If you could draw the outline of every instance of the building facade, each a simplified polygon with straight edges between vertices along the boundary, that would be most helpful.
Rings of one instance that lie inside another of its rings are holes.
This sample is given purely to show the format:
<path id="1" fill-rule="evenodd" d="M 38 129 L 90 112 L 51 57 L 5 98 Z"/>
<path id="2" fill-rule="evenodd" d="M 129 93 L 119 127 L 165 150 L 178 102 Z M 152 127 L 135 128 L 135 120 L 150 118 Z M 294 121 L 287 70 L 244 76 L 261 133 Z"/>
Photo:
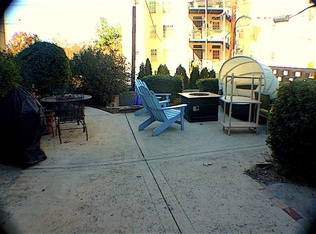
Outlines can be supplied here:
<path id="1" fill-rule="evenodd" d="M 137 3 L 137 39 L 136 65 L 144 62 L 148 57 L 155 72 L 160 64 L 166 64 L 172 76 L 179 65 L 183 66 L 189 74 L 193 66 L 199 66 L 201 70 L 206 66 L 209 70 L 214 69 L 217 73 L 224 62 L 235 54 L 234 47 L 239 41 L 235 40 L 237 31 L 234 28 L 237 15 L 237 6 L 235 1 L 229 0 L 195 0 L 191 1 L 183 0 L 139 0 Z"/>
<path id="2" fill-rule="evenodd" d="M 316 66 L 316 54 L 315 31 L 311 28 L 316 28 L 315 7 L 308 10 L 285 23 L 273 23 L 273 17 L 284 14 L 290 14 L 298 12 L 310 4 L 310 0 L 298 1 L 294 0 L 284 1 L 267 0 L 263 1 L 253 0 L 138 0 L 137 5 L 137 44 L 136 61 L 137 67 L 149 57 L 154 72 L 160 64 L 167 66 L 172 76 L 178 65 L 182 65 L 189 75 L 193 66 L 206 67 L 210 70 L 214 69 L 217 74 L 223 63 L 231 57 L 242 55 L 249 56 L 268 66 L 278 66 L 312 68 Z"/>

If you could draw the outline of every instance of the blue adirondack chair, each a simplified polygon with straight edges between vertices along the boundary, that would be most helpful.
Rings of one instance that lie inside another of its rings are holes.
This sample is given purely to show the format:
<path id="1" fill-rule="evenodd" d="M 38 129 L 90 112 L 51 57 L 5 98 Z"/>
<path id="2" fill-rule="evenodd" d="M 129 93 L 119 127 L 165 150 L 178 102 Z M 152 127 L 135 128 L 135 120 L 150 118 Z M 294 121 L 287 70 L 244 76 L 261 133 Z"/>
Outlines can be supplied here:
<path id="1" fill-rule="evenodd" d="M 155 93 L 156 97 L 159 99 L 159 103 L 160 103 L 162 107 L 167 107 L 169 105 L 171 93 Z M 144 105 L 143 102 L 142 98 L 140 97 L 138 87 L 142 85 L 148 88 L 145 82 L 141 80 L 137 79 L 136 78 L 135 83 L 136 95 L 137 93 L 136 99 L 138 96 L 140 100 L 143 105 Z M 145 105 L 144 107 L 136 111 L 134 114 L 136 116 L 143 115 L 141 114 L 147 113 L 147 108 L 146 110 Z M 164 100 L 160 100 L 160 99 L 164 97 Z"/>
<path id="2" fill-rule="evenodd" d="M 138 130 L 141 131 L 151 124 L 157 121 L 162 123 L 152 131 L 152 136 L 157 136 L 166 129 L 174 123 L 181 125 L 181 130 L 184 130 L 184 111 L 187 104 L 183 104 L 174 106 L 162 107 L 154 92 L 150 90 L 144 85 L 140 85 L 138 88 L 139 90 L 139 94 L 142 99 L 145 102 L 143 103 L 149 114 L 149 118 L 139 125 Z"/>

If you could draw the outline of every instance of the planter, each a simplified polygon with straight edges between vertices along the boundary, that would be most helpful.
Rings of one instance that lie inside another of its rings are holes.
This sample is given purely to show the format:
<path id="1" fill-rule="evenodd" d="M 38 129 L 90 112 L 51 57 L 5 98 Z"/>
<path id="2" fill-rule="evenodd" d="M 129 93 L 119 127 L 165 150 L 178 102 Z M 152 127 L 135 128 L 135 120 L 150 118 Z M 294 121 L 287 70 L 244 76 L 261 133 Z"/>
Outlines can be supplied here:
<path id="1" fill-rule="evenodd" d="M 51 134 L 55 135 L 53 134 L 54 124 L 54 116 L 55 112 L 51 110 L 46 110 L 45 113 L 46 125 L 46 129 L 45 134 Z"/>

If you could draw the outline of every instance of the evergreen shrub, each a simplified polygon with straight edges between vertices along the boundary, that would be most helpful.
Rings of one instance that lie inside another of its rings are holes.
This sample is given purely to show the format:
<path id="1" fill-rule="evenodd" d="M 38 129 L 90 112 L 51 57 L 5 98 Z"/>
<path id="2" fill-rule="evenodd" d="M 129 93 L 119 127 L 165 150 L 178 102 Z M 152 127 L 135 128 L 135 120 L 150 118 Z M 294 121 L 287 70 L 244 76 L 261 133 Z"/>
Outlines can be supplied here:
<path id="1" fill-rule="evenodd" d="M 80 88 L 84 93 L 91 94 L 93 98 L 88 102 L 94 105 L 106 106 L 115 100 L 116 96 L 126 92 L 127 91 L 126 78 L 126 65 L 125 58 L 121 56 L 112 53 L 106 54 L 99 50 L 91 48 L 83 49 L 78 53 L 74 55 L 70 62 L 71 66 L 72 76 L 77 78 L 80 82 Z"/>
<path id="2" fill-rule="evenodd" d="M 199 89 L 200 92 L 209 92 L 217 94 L 218 92 L 218 78 L 203 78 L 205 79 L 201 79 L 197 80 L 197 85 Z"/>
<path id="3" fill-rule="evenodd" d="M 271 150 L 271 155 L 274 163 L 280 173 L 289 176 L 298 176 L 305 179 L 305 181 L 316 182 L 316 157 L 314 145 L 315 140 L 316 126 L 316 80 L 300 80 L 298 79 L 290 83 L 282 84 L 278 91 L 277 96 L 270 113 L 268 126 L 269 132 L 266 142 Z"/>
<path id="4" fill-rule="evenodd" d="M 66 55 L 64 50 L 60 47 L 52 43 L 40 41 L 38 41 L 33 44 L 19 52 L 15 57 L 16 63 L 19 69 L 22 80 L 21 85 L 27 90 L 34 93 L 38 97 L 43 97 L 47 96 L 52 95 L 53 91 L 59 89 L 65 89 L 68 87 L 70 80 L 70 69 L 69 60 Z"/>
<path id="5" fill-rule="evenodd" d="M 156 93 L 172 93 L 170 99 L 172 103 L 175 99 L 179 97 L 178 93 L 183 91 L 182 79 L 180 77 L 168 76 L 156 76 L 152 75 L 154 76 L 147 76 L 142 79 L 146 84 L 150 90 L 154 91 Z"/>

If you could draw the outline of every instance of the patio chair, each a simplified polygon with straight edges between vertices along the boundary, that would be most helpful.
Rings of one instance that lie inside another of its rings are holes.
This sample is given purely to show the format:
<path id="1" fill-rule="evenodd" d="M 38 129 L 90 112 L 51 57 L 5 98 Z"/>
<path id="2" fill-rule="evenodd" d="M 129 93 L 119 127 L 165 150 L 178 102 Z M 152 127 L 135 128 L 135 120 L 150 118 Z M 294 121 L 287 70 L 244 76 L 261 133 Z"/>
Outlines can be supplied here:
<path id="1" fill-rule="evenodd" d="M 152 131 L 152 136 L 157 136 L 163 131 L 169 127 L 174 123 L 181 125 L 181 130 L 184 130 L 184 111 L 187 104 L 183 104 L 174 106 L 162 107 L 157 98 L 155 93 L 147 88 L 145 85 L 141 85 L 137 88 L 139 89 L 139 94 L 142 99 L 144 103 L 143 103 L 149 114 L 149 118 L 139 125 L 138 130 L 141 131 L 147 127 L 154 122 L 161 122 L 161 124 Z"/>
<path id="2" fill-rule="evenodd" d="M 170 99 L 171 93 L 155 93 L 155 94 L 160 101 L 158 102 L 160 103 L 162 107 L 167 107 L 169 105 L 170 101 Z M 140 97 L 138 88 L 141 84 L 142 85 L 148 88 L 145 82 L 140 80 L 141 79 L 136 79 L 135 82 L 136 93 L 140 98 L 141 103 L 143 104 L 142 98 Z M 135 112 L 134 115 L 137 116 L 141 115 L 145 113 L 147 113 L 147 109 L 144 107 Z M 164 100 L 161 100 L 162 99 Z"/>
<path id="3" fill-rule="evenodd" d="M 54 135 L 54 125 L 53 127 L 54 121 L 54 112 L 50 110 L 47 110 L 47 107 L 45 107 L 41 106 L 41 126 L 43 127 L 43 131 L 42 134 L 47 134 L 51 133 L 53 137 Z"/>
<path id="4" fill-rule="evenodd" d="M 268 134 L 268 128 L 269 116 L 274 100 L 271 100 L 268 94 L 261 93 L 260 101 L 261 101 L 259 112 L 259 116 L 265 118 L 266 120 L 266 134 Z"/>
<path id="5" fill-rule="evenodd" d="M 85 120 L 85 109 L 83 101 L 83 94 L 73 94 L 77 97 L 75 98 L 63 99 L 63 97 L 56 96 L 56 100 L 61 102 L 59 102 L 55 103 L 55 117 L 56 129 L 56 133 L 59 137 L 60 143 L 62 143 L 61 136 L 61 124 L 67 123 L 75 123 L 78 125 L 82 125 L 80 126 L 67 128 L 67 130 L 73 129 L 82 128 L 83 133 L 87 134 L 86 135 L 86 139 L 88 142 L 88 133 L 87 126 Z M 61 98 L 60 100 L 58 99 Z"/>

